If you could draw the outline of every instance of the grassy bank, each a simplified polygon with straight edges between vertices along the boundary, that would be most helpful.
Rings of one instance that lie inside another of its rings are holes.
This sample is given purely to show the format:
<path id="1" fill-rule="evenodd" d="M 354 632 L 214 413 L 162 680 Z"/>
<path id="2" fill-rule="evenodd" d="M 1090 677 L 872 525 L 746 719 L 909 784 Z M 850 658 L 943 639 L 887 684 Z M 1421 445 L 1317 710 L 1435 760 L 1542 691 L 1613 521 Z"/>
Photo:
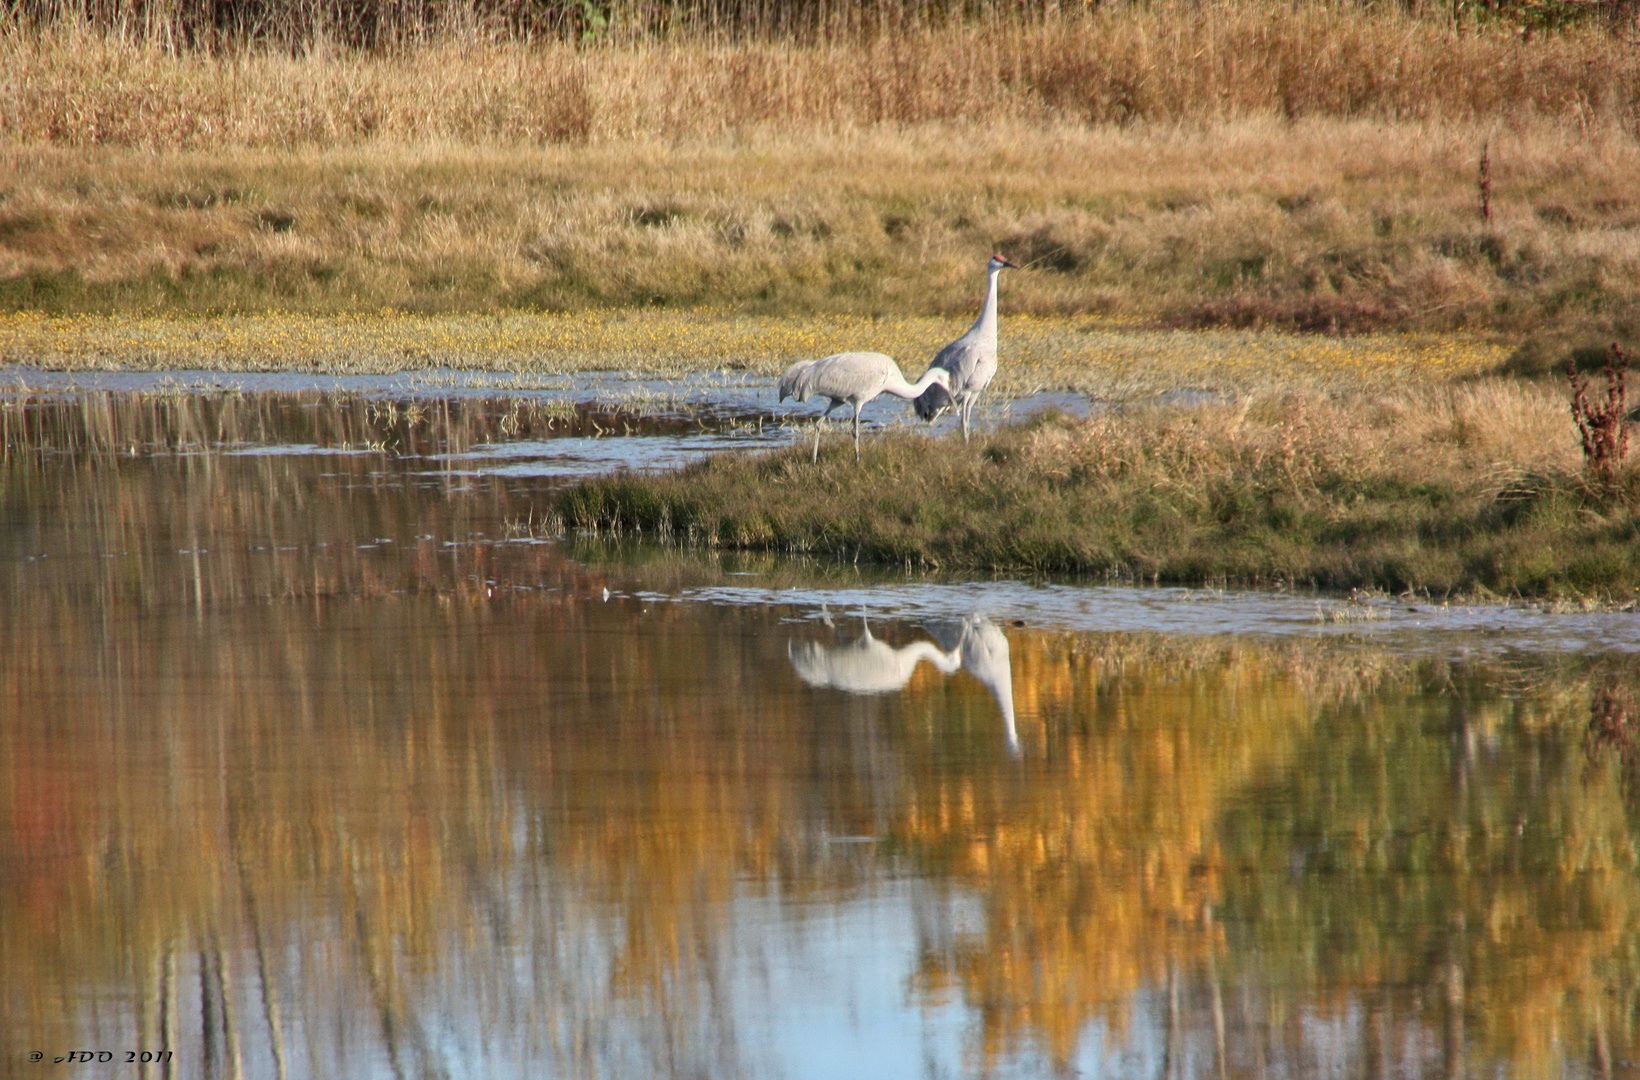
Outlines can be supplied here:
<path id="1" fill-rule="evenodd" d="M 1640 319 L 1640 54 L 1597 28 L 1523 39 L 1501 23 L 1457 33 L 1433 20 L 1359 9 L 1229 3 L 1189 8 L 1111 7 L 1090 18 L 992 19 L 804 41 L 679 35 L 578 46 L 445 36 L 396 51 L 179 49 L 84 30 L 0 31 L 0 309 L 65 312 L 477 312 L 712 305 L 744 314 L 958 315 L 977 304 L 978 262 L 993 247 L 1034 268 L 1007 281 L 1005 314 L 1101 315 L 1168 326 L 1270 326 L 1305 331 L 1473 329 L 1552 344 L 1631 335 Z M 1492 216 L 1482 218 L 1477 163 L 1488 146 Z"/>
<path id="2" fill-rule="evenodd" d="M 1180 583 L 1291 584 L 1425 593 L 1631 600 L 1640 584 L 1640 475 L 1628 471 L 1615 491 L 1587 485 L 1563 394 L 1555 389 L 1483 382 L 1350 400 L 1291 397 L 1183 410 L 1139 408 L 1086 419 L 1052 418 L 997 431 L 972 443 L 897 433 L 870 439 L 859 467 L 844 442 L 833 440 L 811 466 L 806 445 L 767 454 L 720 457 L 673 474 L 613 476 L 583 483 L 563 493 L 556 507 L 567 529 L 611 534 L 638 533 L 720 547 L 811 552 L 837 558 L 991 571 L 1078 571 Z"/>

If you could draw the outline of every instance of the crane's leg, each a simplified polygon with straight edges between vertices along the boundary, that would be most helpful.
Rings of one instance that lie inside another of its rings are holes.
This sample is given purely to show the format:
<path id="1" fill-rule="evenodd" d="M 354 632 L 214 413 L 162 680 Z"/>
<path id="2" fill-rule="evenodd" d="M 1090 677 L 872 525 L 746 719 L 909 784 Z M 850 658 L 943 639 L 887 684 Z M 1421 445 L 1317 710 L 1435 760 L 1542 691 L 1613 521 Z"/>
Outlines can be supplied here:
<path id="1" fill-rule="evenodd" d="M 838 399 L 832 398 L 827 408 L 816 421 L 814 452 L 811 459 L 811 463 L 817 463 L 821 429 L 822 424 L 830 415 L 832 411 L 841 406 L 844 402 Z"/>
<path id="2" fill-rule="evenodd" d="M 860 462 L 860 425 L 859 404 L 854 407 L 853 424 L 853 432 L 855 456 L 857 464 Z"/>
<path id="3" fill-rule="evenodd" d="M 970 442 L 970 414 L 973 397 L 968 397 L 958 409 L 964 443 Z"/>

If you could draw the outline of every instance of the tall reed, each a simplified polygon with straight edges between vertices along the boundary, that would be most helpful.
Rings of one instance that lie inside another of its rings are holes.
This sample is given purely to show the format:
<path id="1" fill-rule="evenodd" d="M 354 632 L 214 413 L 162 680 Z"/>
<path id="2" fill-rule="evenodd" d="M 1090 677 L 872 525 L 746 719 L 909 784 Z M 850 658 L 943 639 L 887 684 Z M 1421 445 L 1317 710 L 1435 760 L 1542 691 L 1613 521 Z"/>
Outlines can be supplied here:
<path id="1" fill-rule="evenodd" d="M 851 33 L 734 36 L 681 30 L 669 36 L 607 35 L 583 42 L 552 35 L 440 32 L 389 50 L 335 48 L 319 37 L 298 48 L 192 48 L 158 29 L 127 33 L 89 18 L 0 24 L 0 141 L 81 145 L 114 144 L 153 148 L 325 146 L 372 140 L 538 143 L 644 136 L 692 138 L 746 130 L 847 130 L 862 126 L 922 124 L 1209 122 L 1247 116 L 1524 121 L 1542 117 L 1585 126 L 1640 117 L 1640 53 L 1595 27 L 1525 40 L 1505 27 L 1457 35 L 1437 21 L 1351 6 L 1285 7 L 1252 0 L 1229 0 L 1190 8 L 1133 6 L 1028 18 L 1019 10 L 966 21 L 913 19 Z"/>

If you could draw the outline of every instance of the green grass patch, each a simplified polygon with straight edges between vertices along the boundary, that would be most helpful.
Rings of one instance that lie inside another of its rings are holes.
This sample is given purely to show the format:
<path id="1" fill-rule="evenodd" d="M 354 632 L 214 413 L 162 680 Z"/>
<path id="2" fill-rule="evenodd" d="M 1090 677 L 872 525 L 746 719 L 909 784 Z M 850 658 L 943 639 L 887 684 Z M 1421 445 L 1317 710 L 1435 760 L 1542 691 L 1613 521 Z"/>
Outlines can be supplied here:
<path id="1" fill-rule="evenodd" d="M 1187 584 L 1287 585 L 1413 593 L 1630 600 L 1640 586 L 1640 481 L 1632 469 L 1618 489 L 1595 489 L 1573 468 L 1548 460 L 1498 486 L 1501 441 L 1478 453 L 1453 455 L 1435 416 L 1411 433 L 1405 424 L 1338 421 L 1361 407 L 1294 400 L 1241 409 L 1149 410 L 1088 421 L 1058 416 L 1003 428 L 971 443 L 898 431 L 868 438 L 858 465 L 845 439 L 827 440 L 815 465 L 805 439 L 783 451 L 723 455 L 670 474 L 618 474 L 583 482 L 559 494 L 555 508 L 567 530 L 604 535 L 640 535 L 717 548 L 802 553 L 845 560 L 970 571 L 1087 573 Z M 1428 452 L 1414 456 L 1407 440 L 1422 440 Z"/>

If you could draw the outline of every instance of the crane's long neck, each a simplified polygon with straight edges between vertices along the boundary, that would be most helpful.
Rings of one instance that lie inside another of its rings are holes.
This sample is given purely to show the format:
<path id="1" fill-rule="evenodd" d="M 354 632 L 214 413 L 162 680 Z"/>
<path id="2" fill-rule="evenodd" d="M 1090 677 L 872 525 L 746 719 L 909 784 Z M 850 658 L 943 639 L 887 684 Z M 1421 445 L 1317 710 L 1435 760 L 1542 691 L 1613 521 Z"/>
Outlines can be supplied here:
<path id="1" fill-rule="evenodd" d="M 988 269 L 988 281 L 987 290 L 981 313 L 969 331 L 968 335 L 982 338 L 993 344 L 996 340 L 997 332 L 998 298 L 998 280 L 1002 267 Z"/>
<path id="2" fill-rule="evenodd" d="M 884 392 L 894 395 L 907 400 L 918 398 L 931 386 L 940 382 L 940 376 L 935 372 L 942 372 L 944 369 L 930 368 L 915 384 L 908 383 L 901 377 L 896 380 L 891 380 L 884 388 Z"/>
<path id="3" fill-rule="evenodd" d="M 918 662 L 927 658 L 940 672 L 949 675 L 961 669 L 960 651 L 947 652 L 931 642 L 917 641 L 899 650 L 901 655 L 909 659 L 908 670 L 913 670 Z"/>

